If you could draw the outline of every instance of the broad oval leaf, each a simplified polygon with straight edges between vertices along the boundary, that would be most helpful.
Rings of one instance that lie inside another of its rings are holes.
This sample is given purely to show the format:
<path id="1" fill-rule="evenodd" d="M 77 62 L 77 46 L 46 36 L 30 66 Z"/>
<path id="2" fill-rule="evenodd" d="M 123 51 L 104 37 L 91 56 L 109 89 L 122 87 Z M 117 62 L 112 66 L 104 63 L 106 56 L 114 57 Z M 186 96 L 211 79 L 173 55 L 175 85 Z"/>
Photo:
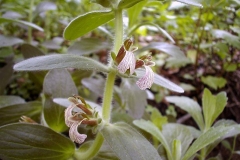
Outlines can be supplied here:
<path id="1" fill-rule="evenodd" d="M 212 143 L 213 143 L 228 134 L 235 130 L 235 127 L 233 126 L 226 127 L 224 126 L 220 126 L 215 128 L 211 128 L 206 132 L 201 135 L 201 136 L 194 141 L 186 153 L 183 158 L 183 160 L 187 160 L 191 157 L 197 152 L 201 149 Z"/>
<path id="2" fill-rule="evenodd" d="M 162 133 L 152 122 L 141 119 L 142 120 L 135 120 L 134 119 L 133 124 L 145 131 L 149 133 L 159 140 L 162 144 L 166 150 L 167 154 L 170 160 L 171 159 L 173 158 L 171 153 L 171 149 L 169 144 L 167 140 Z"/>
<path id="3" fill-rule="evenodd" d="M 20 20 L 7 18 L 1 17 L 0 18 L 0 23 L 7 22 L 15 22 L 20 23 L 25 25 L 36 29 L 43 32 L 44 31 L 43 28 L 40 27 L 33 23 L 28 22 Z"/>
<path id="4" fill-rule="evenodd" d="M 102 25 L 106 23 L 114 18 L 114 12 L 110 11 L 96 11 L 94 12 L 90 12 L 83 15 L 81 15 L 70 22 L 68 26 L 65 29 L 63 34 L 65 39 L 69 40 L 73 40 L 78 38 L 91 31 L 101 25 Z"/>
<path id="5" fill-rule="evenodd" d="M 16 37 L 12 37 L 8 36 L 0 35 L 0 48 L 3 47 L 13 46 L 14 45 L 19 44 L 25 42 L 23 40 Z"/>
<path id="6" fill-rule="evenodd" d="M 198 1 L 196 0 L 176 0 L 176 1 L 187 4 L 192 5 L 199 7 L 203 8 L 201 7 L 203 7 L 202 4 L 198 3 Z"/>
<path id="7" fill-rule="evenodd" d="M 46 127 L 36 124 L 15 123 L 10 125 L 2 126 L 0 129 L 0 139 L 1 143 L 0 148 L 0 159 L 15 160 L 17 159 L 22 160 L 28 159 L 43 160 L 65 160 L 69 158 L 73 155 L 75 148 L 73 142 L 69 139 L 62 135 L 57 133 L 50 129 Z"/>
<path id="8" fill-rule="evenodd" d="M 168 102 L 173 103 L 177 106 L 189 113 L 193 118 L 198 125 L 201 130 L 205 129 L 204 128 L 204 123 L 202 114 L 202 110 L 198 103 L 191 99 L 187 97 L 181 96 L 169 96 L 165 97 Z"/>
<path id="9" fill-rule="evenodd" d="M 6 96 L 2 95 L 1 97 L 0 95 L 0 108 L 12 105 L 25 103 L 25 100 L 20 97 L 16 96 Z"/>
<path id="10" fill-rule="evenodd" d="M 111 148 L 113 152 L 117 155 L 119 159 L 126 160 L 155 160 L 161 160 L 161 158 L 158 153 L 157 151 L 148 140 L 147 140 L 133 128 L 127 124 L 125 123 L 120 122 L 120 123 L 105 125 L 101 132 L 105 140 Z"/>
<path id="11" fill-rule="evenodd" d="M 62 132 L 66 130 L 68 128 L 65 124 L 64 114 L 65 108 L 54 103 L 52 98 L 56 98 L 60 97 L 62 98 L 66 98 L 78 93 L 77 89 L 72 79 L 70 74 L 67 70 L 63 69 L 55 69 L 50 71 L 49 72 L 44 79 L 43 90 L 43 91 L 46 96 L 46 100 L 44 104 L 44 116 L 45 120 L 49 126 L 49 127 L 58 132 Z"/>
<path id="12" fill-rule="evenodd" d="M 144 0 L 121 0 L 118 5 L 118 9 L 124 9 L 129 8 L 133 6 L 142 1 Z"/>
<path id="13" fill-rule="evenodd" d="M 1 108 L 0 109 L 0 126 L 11 123 L 19 121 L 21 116 L 27 116 L 35 120 L 37 120 L 41 117 L 40 116 L 42 109 L 42 103 L 40 102 L 34 101 L 32 102 L 17 104 L 12 105 Z"/>
<path id="14" fill-rule="evenodd" d="M 68 54 L 54 54 L 52 55 L 42 56 L 31 58 L 28 59 L 20 62 L 15 65 L 14 66 L 14 70 L 19 71 L 30 71 L 49 70 L 59 68 L 73 68 L 85 70 L 93 70 L 105 72 L 108 72 L 108 67 L 99 62 L 87 57 L 80 56 Z"/>

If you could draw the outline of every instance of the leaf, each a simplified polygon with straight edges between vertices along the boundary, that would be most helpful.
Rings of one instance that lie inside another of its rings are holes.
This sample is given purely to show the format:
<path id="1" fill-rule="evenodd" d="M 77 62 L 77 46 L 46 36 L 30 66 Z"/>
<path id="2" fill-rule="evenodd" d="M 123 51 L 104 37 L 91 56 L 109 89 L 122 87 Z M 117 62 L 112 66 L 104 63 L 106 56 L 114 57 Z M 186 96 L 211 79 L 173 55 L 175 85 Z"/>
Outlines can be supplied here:
<path id="1" fill-rule="evenodd" d="M 114 13 L 111 11 L 96 11 L 94 12 L 90 12 L 83 15 L 78 16 L 77 18 L 73 19 L 65 29 L 63 34 L 65 39 L 69 40 L 73 40 L 78 38 L 91 31 L 99 26 L 104 24 L 113 19 L 114 17 Z"/>
<path id="2" fill-rule="evenodd" d="M 0 159 L 14 160 L 18 159 L 25 160 L 23 159 L 46 160 L 65 160 L 69 158 L 73 155 L 75 148 L 74 144 L 69 139 L 62 135 L 55 132 L 50 129 L 40 125 L 33 124 L 15 123 L 17 124 L 12 124 L 0 127 L 0 139 L 1 143 L 0 148 Z"/>
<path id="3" fill-rule="evenodd" d="M 138 119 L 142 117 L 146 106 L 147 104 L 147 95 L 145 91 L 139 90 L 139 87 L 136 85 L 134 80 L 132 79 L 122 79 L 122 83 L 120 88 L 122 89 L 122 95 L 121 93 L 122 98 L 122 102 L 128 109 L 128 114 L 135 119 Z"/>
<path id="4" fill-rule="evenodd" d="M 104 7 L 108 8 L 112 8 L 116 6 L 118 2 L 116 1 L 118 0 L 90 0 L 90 2 L 99 4 L 103 6 Z"/>
<path id="5" fill-rule="evenodd" d="M 219 88 L 223 88 L 225 86 L 227 82 L 225 78 L 221 77 L 205 76 L 207 77 L 202 76 L 201 79 L 202 82 L 212 88 L 216 90 Z"/>
<path id="6" fill-rule="evenodd" d="M 41 102 L 33 101 L 34 102 L 29 102 L 25 103 L 15 104 L 0 108 L 0 126 L 11 123 L 19 121 L 21 116 L 27 116 L 35 120 L 37 120 L 41 117 L 40 116 L 42 110 L 42 106 Z"/>
<path id="7" fill-rule="evenodd" d="M 18 96 L 6 96 L 2 95 L 1 97 L 0 95 L 0 108 L 12 105 L 25 103 L 25 100 Z"/>
<path id="8" fill-rule="evenodd" d="M 59 68 L 73 68 L 85 70 L 93 70 L 105 72 L 108 72 L 108 67 L 102 64 L 101 63 L 90 58 L 75 55 L 67 54 L 52 54 L 54 55 L 40 56 L 36 57 L 25 60 L 14 65 L 14 70 L 19 71 L 30 71 L 49 70 Z"/>
<path id="9" fill-rule="evenodd" d="M 129 28 L 132 28 L 133 25 L 138 23 L 140 12 L 141 14 L 142 9 L 146 4 L 146 3 L 149 1 L 145 0 L 143 1 L 142 1 L 138 3 L 132 7 L 127 10 L 128 15 L 129 19 L 129 25 L 128 23 Z"/>
<path id="10" fill-rule="evenodd" d="M 130 0 L 121 0 L 118 5 L 118 9 L 124 9 L 129 8 L 133 6 L 142 1 L 144 0 L 134 0 L 128 1 Z"/>
<path id="11" fill-rule="evenodd" d="M 206 129 L 210 128 L 213 123 L 223 110 L 226 105 L 227 101 L 226 93 L 225 92 L 221 92 L 216 96 L 212 95 L 212 94 L 208 89 L 204 89 L 204 91 L 202 101 L 204 117 L 206 125 Z"/>
<path id="12" fill-rule="evenodd" d="M 1 74 L 0 83 L 0 94 L 3 94 L 6 86 L 7 86 L 9 82 L 12 77 L 13 73 L 13 63 L 11 59 L 8 63 L 7 61 L 6 64 L 4 67 L 0 68 L 0 76 Z M 1 53 L 2 55 L 2 52 Z"/>
<path id="13" fill-rule="evenodd" d="M 168 89 L 176 92 L 183 93 L 184 91 L 181 87 L 168 80 L 161 76 L 155 73 L 154 74 L 154 83 L 158 85 Z M 145 70 L 141 69 L 139 69 L 135 70 L 135 71 L 137 75 L 137 77 L 143 77 L 145 73 Z"/>
<path id="14" fill-rule="evenodd" d="M 191 157 L 197 152 L 201 149 L 218 140 L 225 135 L 226 135 L 235 129 L 234 128 L 233 126 L 226 127 L 222 126 L 218 126 L 220 127 L 212 128 L 211 128 L 194 141 L 186 153 L 183 158 L 183 160 L 187 160 Z"/>
<path id="15" fill-rule="evenodd" d="M 96 94 L 100 97 L 102 97 L 104 93 L 104 89 L 105 79 L 103 79 L 103 78 L 99 76 L 100 77 L 94 78 L 92 77 L 88 78 L 81 79 L 83 80 L 81 81 L 83 85 L 91 91 Z"/>
<path id="16" fill-rule="evenodd" d="M 169 146 L 173 146 L 171 145 L 176 142 L 173 141 L 178 140 L 179 140 L 181 144 L 180 145 L 178 148 L 179 149 L 180 147 L 181 151 L 181 152 L 177 154 L 185 155 L 186 152 L 188 148 L 192 142 L 193 141 L 193 137 L 188 127 L 184 126 L 184 125 L 172 123 L 167 123 L 169 124 L 164 125 L 162 131 L 162 133 L 166 140 Z M 171 150 L 172 154 L 174 153 L 174 150 Z M 180 158 L 179 156 L 178 158 Z"/>
<path id="17" fill-rule="evenodd" d="M 111 46 L 109 42 L 106 42 L 99 39 L 93 38 L 85 38 L 78 41 L 73 44 L 73 45 L 69 47 L 68 52 L 68 53 L 78 55 L 86 55 L 92 53 L 96 53 L 102 50 L 105 50 L 110 48 Z"/>
<path id="18" fill-rule="evenodd" d="M 37 6 L 35 11 L 38 13 L 45 12 L 51 10 L 56 10 L 57 8 L 56 4 L 52 2 L 46 1 L 39 3 Z"/>
<path id="19" fill-rule="evenodd" d="M 43 90 L 44 94 L 47 95 L 46 100 L 44 104 L 44 116 L 45 120 L 49 126 L 49 127 L 58 132 L 62 132 L 66 130 L 68 128 L 65 124 L 64 114 L 65 108 L 54 103 L 52 98 L 66 98 L 72 96 L 73 94 L 77 95 L 78 92 L 76 87 L 72 79 L 70 74 L 67 70 L 63 69 L 55 69 L 50 71 L 49 72 L 44 79 Z"/>
<path id="20" fill-rule="evenodd" d="M 120 122 L 120 123 L 105 125 L 101 132 L 105 140 L 111 148 L 113 152 L 117 155 L 119 159 L 130 160 L 135 160 L 133 159 L 142 160 L 149 160 L 147 159 L 156 160 L 161 160 L 161 158 L 154 147 L 140 134 L 133 128 L 127 124 L 125 123 Z"/>
<path id="21" fill-rule="evenodd" d="M 6 36 L 2 35 L 0 35 L 0 49 L 2 47 L 6 47 L 11 46 L 25 42 L 23 40 L 15 37 Z"/>
<path id="22" fill-rule="evenodd" d="M 212 30 L 212 34 L 214 37 L 223 39 L 230 44 L 239 49 L 240 49 L 240 38 L 237 36 L 233 35 L 230 33 L 226 31 L 222 30 L 214 29 L 216 30 Z"/>
<path id="23" fill-rule="evenodd" d="M 77 87 L 75 85 L 73 81 L 69 72 L 65 69 L 54 69 L 50 71 L 49 71 L 44 80 L 43 89 L 44 94 L 45 94 L 53 98 L 67 98 L 73 95 L 73 94 L 77 95 L 78 93 Z"/>
<path id="24" fill-rule="evenodd" d="M 189 113 L 193 118 L 197 124 L 200 129 L 203 130 L 204 128 L 204 123 L 202 114 L 202 110 L 198 103 L 191 99 L 187 97 L 181 96 L 169 96 L 165 97 L 165 98 L 168 102 L 173 103 L 177 106 Z"/>
<path id="25" fill-rule="evenodd" d="M 198 1 L 194 0 L 176 0 L 176 1 L 187 4 L 192 5 L 199 7 L 203 8 L 201 7 L 203 7 L 202 4 L 198 3 Z"/>
<path id="26" fill-rule="evenodd" d="M 0 18 L 0 24 L 6 22 L 15 22 L 20 23 L 33 28 L 43 32 L 44 31 L 43 28 L 40 27 L 35 24 L 28 22 L 20 20 L 7 18 L 1 17 Z"/>
<path id="27" fill-rule="evenodd" d="M 128 36 L 131 36 L 133 32 L 135 32 L 139 27 L 144 26 L 148 26 L 149 25 L 155 27 L 167 37 L 171 42 L 175 43 L 174 39 L 170 36 L 171 35 L 167 33 L 164 29 L 160 27 L 156 24 L 148 22 L 144 22 L 146 23 L 141 23 L 132 27 L 133 28 L 129 31 Z M 151 42 L 154 43 L 160 43 L 158 42 Z"/>
<path id="28" fill-rule="evenodd" d="M 23 44 L 21 47 L 21 53 L 22 53 L 24 58 L 26 59 L 34 57 L 41 56 L 45 55 L 41 50 L 36 47 L 29 44 Z M 42 88 L 43 81 L 46 74 L 47 73 L 42 71 L 40 72 L 29 72 L 28 75 L 29 73 L 29 77 L 36 85 L 37 83 L 39 87 Z"/>
<path id="29" fill-rule="evenodd" d="M 185 57 L 184 53 L 180 50 L 180 48 L 174 45 L 168 43 L 162 42 L 152 42 L 147 46 L 142 48 L 136 51 L 138 53 L 145 52 L 143 51 L 155 49 L 163 52 L 177 58 L 185 58 Z"/>
<path id="30" fill-rule="evenodd" d="M 141 119 L 142 120 L 135 120 L 134 119 L 133 124 L 136 126 L 145 131 L 149 133 L 159 140 L 162 144 L 166 150 L 169 159 L 172 159 L 171 149 L 168 142 L 165 138 L 163 134 L 161 132 L 152 122 Z"/>

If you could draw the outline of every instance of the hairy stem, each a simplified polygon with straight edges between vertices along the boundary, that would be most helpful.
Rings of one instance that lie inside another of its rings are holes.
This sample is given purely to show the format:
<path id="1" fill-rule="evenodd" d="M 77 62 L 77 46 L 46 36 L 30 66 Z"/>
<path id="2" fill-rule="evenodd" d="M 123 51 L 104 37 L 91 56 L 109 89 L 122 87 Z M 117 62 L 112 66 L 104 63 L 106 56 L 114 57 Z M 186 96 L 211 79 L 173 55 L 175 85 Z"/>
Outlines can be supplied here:
<path id="1" fill-rule="evenodd" d="M 31 23 L 33 19 L 33 10 L 34 0 L 31 0 L 30 2 L 29 13 L 28 18 L 28 22 L 30 22 Z M 29 26 L 28 29 L 28 43 L 31 43 L 32 41 L 32 27 Z"/>

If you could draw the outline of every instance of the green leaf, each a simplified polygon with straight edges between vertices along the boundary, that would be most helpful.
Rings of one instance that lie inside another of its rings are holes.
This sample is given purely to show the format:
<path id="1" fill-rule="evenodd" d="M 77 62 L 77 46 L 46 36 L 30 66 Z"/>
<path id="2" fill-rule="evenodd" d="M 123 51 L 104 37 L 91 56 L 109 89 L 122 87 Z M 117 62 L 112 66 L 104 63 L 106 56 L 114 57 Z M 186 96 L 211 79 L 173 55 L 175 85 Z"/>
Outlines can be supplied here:
<path id="1" fill-rule="evenodd" d="M 63 34 L 65 39 L 69 40 L 73 40 L 78 38 L 98 27 L 106 23 L 114 18 L 114 12 L 110 11 L 96 11 L 94 12 L 90 12 L 83 15 L 81 15 L 70 22 L 68 26 L 65 29 Z"/>
<path id="2" fill-rule="evenodd" d="M 121 0 L 118 5 L 118 9 L 124 9 L 129 8 L 133 6 L 142 1 L 144 0 L 129 0 L 131 1 L 127 0 Z"/>
<path id="3" fill-rule="evenodd" d="M 185 155 L 186 152 L 189 146 L 192 142 L 193 141 L 193 137 L 191 132 L 188 127 L 184 126 L 184 125 L 172 123 L 167 123 L 169 124 L 164 125 L 162 131 L 162 133 L 166 140 L 169 146 L 172 146 L 175 142 L 173 141 L 178 140 L 181 142 L 177 149 L 181 149 L 181 152 L 179 153 L 178 154 L 182 155 L 181 156 Z M 171 151 L 174 156 L 177 156 L 173 154 L 175 153 L 173 152 L 177 152 L 172 149 Z M 177 157 L 180 158 L 182 157 Z"/>
<path id="4" fill-rule="evenodd" d="M 2 95 L 1 97 L 0 95 L 0 108 L 12 105 L 25 103 L 25 100 L 20 97 L 16 96 L 6 96 Z"/>
<path id="5" fill-rule="evenodd" d="M 180 49 L 180 48 L 174 45 L 168 43 L 162 42 L 152 42 L 147 46 L 142 48 L 136 51 L 136 53 L 140 53 L 145 51 L 155 49 L 170 55 L 171 56 L 175 57 L 179 59 L 180 58 L 186 58 L 184 54 Z"/>
<path id="6" fill-rule="evenodd" d="M 227 101 L 226 93 L 224 92 L 219 93 L 217 96 L 212 95 L 212 94 L 208 89 L 204 89 L 204 91 L 202 101 L 204 117 L 206 125 L 206 129 L 210 128 L 213 123 L 223 110 L 226 105 Z"/>
<path id="7" fill-rule="evenodd" d="M 186 153 L 183 158 L 183 160 L 187 160 L 191 157 L 197 152 L 201 149 L 218 140 L 229 133 L 230 133 L 234 130 L 234 126 L 224 127 L 226 126 L 220 126 L 215 128 L 211 128 L 206 132 L 204 133 L 198 138 L 194 141 Z"/>
<path id="8" fill-rule="evenodd" d="M 216 29 L 212 31 L 212 34 L 214 37 L 223 39 L 230 44 L 239 49 L 240 49 L 240 39 L 239 37 L 232 34 L 224 30 L 218 30 Z"/>
<path id="9" fill-rule="evenodd" d="M 11 46 L 25 42 L 23 40 L 15 37 L 6 36 L 2 35 L 0 35 L 0 49 L 2 47 L 6 47 Z"/>
<path id="10" fill-rule="evenodd" d="M 131 79 L 122 79 L 121 89 L 122 93 L 121 95 L 122 99 L 122 103 L 126 106 L 128 110 L 128 114 L 135 119 L 138 119 L 142 117 L 144 113 L 145 108 L 147 104 L 147 96 L 146 91 L 142 91 L 138 89 L 140 88 L 136 85 L 135 80 Z"/>
<path id="11" fill-rule="evenodd" d="M 108 67 L 102 64 L 101 63 L 90 58 L 75 55 L 67 54 L 52 54 L 54 55 L 41 56 L 27 59 L 14 65 L 14 70 L 19 71 L 30 71 L 49 70 L 59 68 L 73 68 L 85 70 L 95 70 L 97 71 L 108 72 Z"/>
<path id="12" fill-rule="evenodd" d="M 69 47 L 68 52 L 68 53 L 78 55 L 86 55 L 92 53 L 96 53 L 102 50 L 105 50 L 110 48 L 111 46 L 109 42 L 102 41 L 101 39 L 91 38 L 84 38 L 79 41 L 75 42 L 72 46 Z"/>
<path id="13" fill-rule="evenodd" d="M 105 125 L 101 132 L 105 140 L 111 148 L 113 152 L 117 155 L 119 159 L 127 160 L 131 160 L 135 159 L 140 160 L 149 160 L 147 159 L 156 160 L 161 160 L 161 158 L 155 148 L 140 134 L 133 128 L 127 124 L 125 123 L 120 123 L 122 122 L 118 123 L 106 125 Z"/>
<path id="14" fill-rule="evenodd" d="M 177 139 L 175 139 L 175 141 L 174 139 L 172 143 L 173 159 L 176 160 L 180 160 L 181 158 L 181 141 Z"/>
<path id="15" fill-rule="evenodd" d="M 47 96 L 46 100 L 44 104 L 44 116 L 45 120 L 49 126 L 49 127 L 58 132 L 62 132 L 66 130 L 68 128 L 65 124 L 64 114 L 65 108 L 54 103 L 52 98 L 66 98 L 72 96 L 73 94 L 77 95 L 78 93 L 77 89 L 72 79 L 70 74 L 67 70 L 63 69 L 55 69 L 50 71 L 49 72 L 44 79 L 43 90 L 44 94 Z"/>
<path id="16" fill-rule="evenodd" d="M 141 129 L 149 133 L 159 140 L 162 144 L 166 150 L 167 154 L 169 159 L 172 159 L 172 155 L 170 146 L 167 140 L 161 132 L 152 122 L 143 120 L 143 119 L 139 120 L 135 120 L 133 121 L 134 125 L 135 125 Z"/>
<path id="17" fill-rule="evenodd" d="M 77 87 L 75 85 L 73 81 L 69 72 L 65 69 L 54 69 L 50 71 L 49 71 L 44 80 L 43 89 L 44 94 L 48 95 L 49 97 L 56 98 L 67 98 L 73 95 L 73 94 L 77 95 L 78 93 Z"/>
<path id="18" fill-rule="evenodd" d="M 169 33 L 162 28 L 156 24 L 148 22 L 144 22 L 146 23 L 143 23 L 136 25 L 132 27 L 128 34 L 128 36 L 131 36 L 133 32 L 135 32 L 139 27 L 144 26 L 151 26 L 155 27 L 167 37 L 171 42 L 175 43 L 174 39 L 171 37 Z M 158 42 L 151 42 L 154 43 L 160 43 Z M 160 46 L 159 48 L 161 48 Z"/>
<path id="19" fill-rule="evenodd" d="M 116 7 L 117 3 L 117 0 L 90 0 L 90 2 L 99 4 L 103 6 L 103 7 L 110 8 Z"/>
<path id="20" fill-rule="evenodd" d="M 216 90 L 219 88 L 223 88 L 226 84 L 227 83 L 226 79 L 222 77 L 217 77 L 209 76 L 203 77 L 202 75 L 201 80 L 202 82 L 212 88 Z"/>
<path id="21" fill-rule="evenodd" d="M 28 22 L 20 20 L 7 18 L 1 17 L 0 18 L 0 24 L 6 22 L 15 22 L 20 23 L 33 28 L 43 32 L 44 30 L 40 27 L 35 24 Z"/>
<path id="22" fill-rule="evenodd" d="M 203 130 L 204 128 L 204 123 L 202 114 L 202 110 L 198 103 L 195 101 L 187 97 L 181 96 L 169 96 L 165 97 L 168 102 L 173 103 L 177 106 L 189 113 L 193 118 L 197 124 L 200 129 Z"/>
<path id="23" fill-rule="evenodd" d="M 34 102 L 29 102 L 25 103 L 15 104 L 0 108 L 0 126 L 11 123 L 19 121 L 21 116 L 27 116 L 35 120 L 39 120 L 42 109 L 42 105 L 41 102 L 33 101 Z"/>
<path id="24" fill-rule="evenodd" d="M 24 58 L 26 59 L 34 57 L 41 56 L 45 55 L 41 50 L 36 47 L 29 44 L 23 44 L 21 47 L 21 53 L 22 53 Z M 28 75 L 29 73 L 29 77 L 35 84 L 39 84 L 37 85 L 42 88 L 43 81 L 46 74 L 47 73 L 42 71 L 40 72 L 29 72 Z"/>
<path id="25" fill-rule="evenodd" d="M 174 0 L 176 1 L 187 4 L 192 5 L 199 7 L 203 8 L 201 7 L 203 7 L 202 4 L 198 3 L 198 1 L 196 0 Z"/>
<path id="26" fill-rule="evenodd" d="M 74 144 L 69 139 L 62 135 L 57 133 L 50 129 L 40 125 L 33 124 L 15 123 L 17 124 L 12 124 L 0 127 L 0 139 L 1 143 L 0 148 L 0 159 L 15 160 L 17 159 L 20 160 L 32 159 L 37 160 L 65 160 L 69 158 L 73 155 L 75 148 Z"/>

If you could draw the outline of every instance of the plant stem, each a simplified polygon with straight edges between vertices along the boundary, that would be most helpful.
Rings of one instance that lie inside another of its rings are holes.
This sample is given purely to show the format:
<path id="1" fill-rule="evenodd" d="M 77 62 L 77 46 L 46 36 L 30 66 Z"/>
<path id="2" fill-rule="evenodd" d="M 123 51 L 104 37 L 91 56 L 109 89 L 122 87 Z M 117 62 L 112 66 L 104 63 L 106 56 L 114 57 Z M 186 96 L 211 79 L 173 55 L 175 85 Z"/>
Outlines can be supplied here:
<path id="1" fill-rule="evenodd" d="M 206 147 L 204 147 L 200 152 L 200 160 L 205 160 L 206 152 Z"/>
<path id="2" fill-rule="evenodd" d="M 115 69 L 113 69 L 108 73 L 105 85 L 105 88 L 103 97 L 103 101 L 102 116 L 104 123 L 108 123 L 110 122 L 111 112 L 111 106 L 113 94 L 114 85 L 116 74 L 116 73 Z M 121 46 L 123 42 L 123 27 L 122 10 L 116 10 L 115 13 L 115 38 L 113 50 L 113 51 L 116 55 Z M 81 159 L 86 160 L 90 159 L 96 155 L 99 151 L 104 141 L 104 139 L 100 132 L 98 133 L 93 143 L 90 148 L 86 151 L 84 152 L 78 152 L 76 151 L 74 156 L 75 156 L 76 159 Z M 110 68 L 113 64 L 113 62 L 111 59 L 109 62 Z"/>
<path id="3" fill-rule="evenodd" d="M 113 70 L 109 72 L 105 85 L 105 89 L 104 93 L 103 102 L 102 116 L 103 120 L 105 120 L 106 123 L 110 122 L 111 105 L 113 92 L 113 89 L 116 75 L 115 70 Z M 116 10 L 115 13 L 115 38 L 113 50 L 114 53 L 117 54 L 123 42 L 123 25 L 122 10 Z M 113 61 L 112 60 L 108 63 L 111 65 L 113 65 Z"/>
<path id="4" fill-rule="evenodd" d="M 74 158 L 84 160 L 88 160 L 95 156 L 98 152 L 100 149 L 102 145 L 104 140 L 103 136 L 99 133 L 98 133 L 93 143 L 90 148 L 86 151 L 82 152 L 78 152 L 76 151 L 74 155 Z"/>
<path id="5" fill-rule="evenodd" d="M 33 14 L 32 16 L 33 11 L 31 10 L 33 10 L 34 0 L 31 0 L 30 3 L 29 11 L 28 22 L 30 22 L 31 23 L 33 19 Z M 31 43 L 32 41 L 32 27 L 29 26 L 28 29 L 28 43 Z"/>

